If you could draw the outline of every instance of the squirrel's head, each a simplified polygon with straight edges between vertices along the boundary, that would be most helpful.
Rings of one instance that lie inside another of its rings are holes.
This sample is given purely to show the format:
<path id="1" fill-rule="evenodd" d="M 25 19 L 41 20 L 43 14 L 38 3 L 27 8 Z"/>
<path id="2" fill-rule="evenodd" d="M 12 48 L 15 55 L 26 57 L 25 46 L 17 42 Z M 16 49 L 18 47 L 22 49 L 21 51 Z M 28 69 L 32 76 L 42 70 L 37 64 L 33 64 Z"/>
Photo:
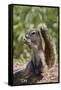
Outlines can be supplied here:
<path id="1" fill-rule="evenodd" d="M 34 28 L 33 29 L 26 33 L 25 36 L 25 41 L 27 44 L 28 45 L 32 48 L 36 48 L 35 49 L 39 47 L 40 43 L 40 34 L 38 30 Z"/>

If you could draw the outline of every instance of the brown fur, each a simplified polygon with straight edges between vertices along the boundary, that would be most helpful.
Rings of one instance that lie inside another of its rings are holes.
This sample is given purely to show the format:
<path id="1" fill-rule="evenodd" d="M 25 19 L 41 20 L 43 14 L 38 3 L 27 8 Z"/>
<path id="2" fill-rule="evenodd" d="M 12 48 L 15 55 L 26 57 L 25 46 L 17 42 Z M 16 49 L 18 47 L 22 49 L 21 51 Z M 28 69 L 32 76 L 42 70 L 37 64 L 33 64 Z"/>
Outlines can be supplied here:
<path id="1" fill-rule="evenodd" d="M 53 67 L 51 66 L 54 65 L 55 62 L 57 58 L 56 49 L 55 43 L 54 43 L 52 38 L 47 29 L 45 26 L 41 26 L 40 29 L 41 32 L 44 39 L 45 45 L 45 56 L 46 62 L 49 68 Z"/>

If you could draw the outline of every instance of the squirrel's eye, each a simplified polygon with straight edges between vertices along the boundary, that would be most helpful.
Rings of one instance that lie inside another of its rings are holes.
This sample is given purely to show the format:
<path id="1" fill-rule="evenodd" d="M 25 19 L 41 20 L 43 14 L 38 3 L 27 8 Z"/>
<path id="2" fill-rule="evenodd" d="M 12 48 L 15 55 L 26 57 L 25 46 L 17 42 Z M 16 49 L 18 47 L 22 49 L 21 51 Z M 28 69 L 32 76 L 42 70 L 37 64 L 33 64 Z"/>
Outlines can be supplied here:
<path id="1" fill-rule="evenodd" d="M 36 33 L 34 32 L 32 32 L 32 35 Z"/>

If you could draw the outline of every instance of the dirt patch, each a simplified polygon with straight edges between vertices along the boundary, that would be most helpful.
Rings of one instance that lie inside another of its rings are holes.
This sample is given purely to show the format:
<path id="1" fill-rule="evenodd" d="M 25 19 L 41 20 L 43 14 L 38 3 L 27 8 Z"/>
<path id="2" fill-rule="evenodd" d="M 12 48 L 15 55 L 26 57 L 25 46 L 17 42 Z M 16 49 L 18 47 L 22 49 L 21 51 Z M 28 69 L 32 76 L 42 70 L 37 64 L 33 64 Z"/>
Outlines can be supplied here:
<path id="1" fill-rule="evenodd" d="M 58 72 L 58 64 L 55 65 L 51 68 L 45 73 L 42 73 L 43 77 L 42 80 L 38 80 L 37 82 L 34 83 L 47 83 L 54 82 L 58 82 L 58 75 L 59 77 Z M 14 71 L 16 71 L 20 69 L 21 70 L 25 68 L 27 64 L 22 64 L 16 63 L 16 65 L 15 63 L 13 67 Z"/>
<path id="2" fill-rule="evenodd" d="M 44 78 L 43 76 L 42 80 L 41 80 L 36 83 L 44 83 L 48 82 L 46 83 L 51 82 L 58 82 L 58 65 L 55 65 L 50 69 L 47 71 L 49 72 L 43 73 Z"/>

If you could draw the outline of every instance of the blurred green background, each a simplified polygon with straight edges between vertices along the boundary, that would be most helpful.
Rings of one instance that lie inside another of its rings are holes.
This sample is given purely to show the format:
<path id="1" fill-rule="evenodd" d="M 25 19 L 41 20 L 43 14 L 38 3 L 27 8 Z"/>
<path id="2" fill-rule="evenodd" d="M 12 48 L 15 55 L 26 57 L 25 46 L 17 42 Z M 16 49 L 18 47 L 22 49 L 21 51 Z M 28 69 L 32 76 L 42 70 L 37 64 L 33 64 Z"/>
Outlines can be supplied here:
<path id="1" fill-rule="evenodd" d="M 24 44 L 24 40 L 23 39 L 24 35 L 28 30 L 29 32 L 29 28 L 34 27 L 32 26 L 39 27 L 37 26 L 43 23 L 45 23 L 46 24 L 51 35 L 55 42 L 57 51 L 58 53 L 58 8 L 43 7 L 39 7 L 27 6 L 20 6 L 14 5 L 13 8 L 13 56 L 14 62 L 24 63 L 28 61 L 29 60 L 30 60 L 31 55 L 30 54 L 31 50 L 29 49 L 27 45 Z"/>

